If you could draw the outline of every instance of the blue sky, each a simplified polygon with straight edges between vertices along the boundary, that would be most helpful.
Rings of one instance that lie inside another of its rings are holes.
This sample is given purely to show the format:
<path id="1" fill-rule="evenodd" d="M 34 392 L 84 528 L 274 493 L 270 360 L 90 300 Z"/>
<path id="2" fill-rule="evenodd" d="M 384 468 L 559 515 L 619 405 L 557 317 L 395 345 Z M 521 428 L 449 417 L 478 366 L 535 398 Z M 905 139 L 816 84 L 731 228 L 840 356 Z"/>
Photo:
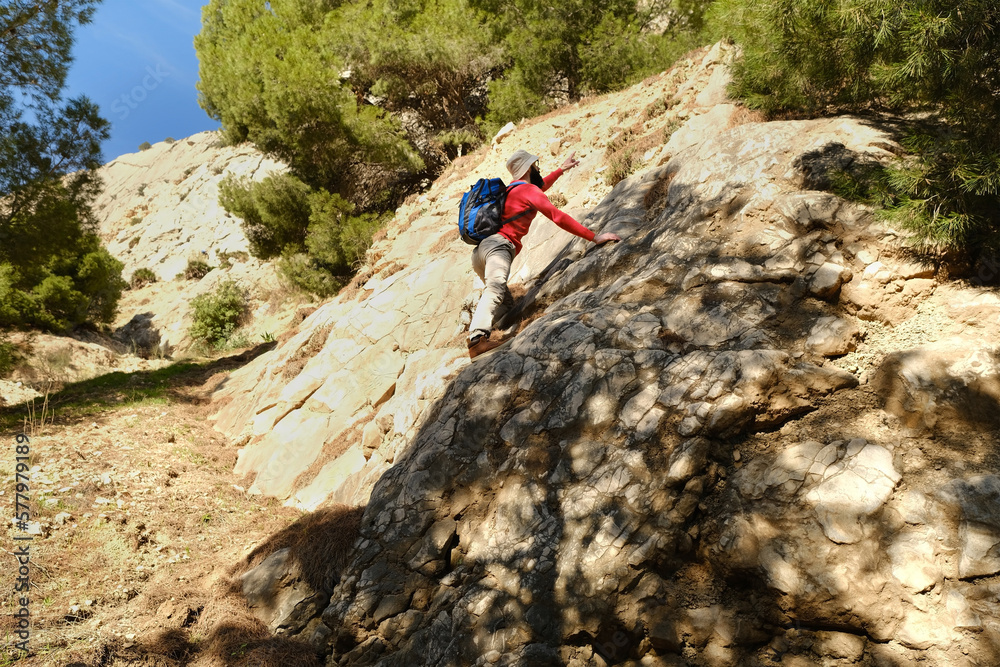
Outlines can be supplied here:
<path id="1" fill-rule="evenodd" d="M 100 106 L 102 116 L 112 123 L 111 138 L 102 146 L 106 163 L 124 153 L 136 152 L 142 142 L 155 143 L 169 137 L 180 139 L 205 130 L 216 129 L 219 124 L 207 116 L 197 103 L 198 63 L 192 39 L 200 30 L 201 7 L 208 0 L 102 0 L 90 24 L 77 29 L 75 35 L 74 56 L 64 93 L 65 98 L 86 95 Z"/>

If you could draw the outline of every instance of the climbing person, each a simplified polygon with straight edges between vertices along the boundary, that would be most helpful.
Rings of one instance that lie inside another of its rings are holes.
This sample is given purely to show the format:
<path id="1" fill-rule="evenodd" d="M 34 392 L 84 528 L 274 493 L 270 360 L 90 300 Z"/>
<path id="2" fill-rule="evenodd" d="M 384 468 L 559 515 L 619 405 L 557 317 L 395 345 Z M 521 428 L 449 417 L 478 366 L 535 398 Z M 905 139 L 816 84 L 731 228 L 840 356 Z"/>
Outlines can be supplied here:
<path id="1" fill-rule="evenodd" d="M 502 344 L 504 340 L 490 338 L 492 328 L 513 306 L 513 299 L 506 285 L 514 257 L 522 250 L 521 240 L 528 232 L 536 213 L 540 212 L 564 230 L 598 245 L 622 240 L 612 232 L 597 235 L 567 214 L 555 207 L 544 193 L 561 175 L 579 164 L 574 152 L 563 162 L 562 166 L 543 178 L 537 164 L 540 158 L 519 148 L 508 160 L 506 166 L 514 180 L 509 186 L 502 217 L 506 222 L 497 233 L 481 241 L 473 251 L 472 262 L 475 272 L 484 282 L 485 288 L 470 323 L 468 348 L 471 359 Z"/>

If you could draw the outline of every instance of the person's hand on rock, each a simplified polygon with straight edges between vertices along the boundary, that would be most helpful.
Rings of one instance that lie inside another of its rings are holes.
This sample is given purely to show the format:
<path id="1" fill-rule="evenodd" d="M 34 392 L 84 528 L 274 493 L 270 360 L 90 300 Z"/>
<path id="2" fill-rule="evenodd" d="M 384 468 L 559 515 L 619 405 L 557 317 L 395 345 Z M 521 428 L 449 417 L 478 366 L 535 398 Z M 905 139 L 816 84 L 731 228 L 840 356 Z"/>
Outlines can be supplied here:
<path id="1" fill-rule="evenodd" d="M 609 242 L 617 242 L 622 240 L 618 235 L 611 233 L 602 233 L 594 238 L 594 243 L 598 245 L 602 245 Z"/>

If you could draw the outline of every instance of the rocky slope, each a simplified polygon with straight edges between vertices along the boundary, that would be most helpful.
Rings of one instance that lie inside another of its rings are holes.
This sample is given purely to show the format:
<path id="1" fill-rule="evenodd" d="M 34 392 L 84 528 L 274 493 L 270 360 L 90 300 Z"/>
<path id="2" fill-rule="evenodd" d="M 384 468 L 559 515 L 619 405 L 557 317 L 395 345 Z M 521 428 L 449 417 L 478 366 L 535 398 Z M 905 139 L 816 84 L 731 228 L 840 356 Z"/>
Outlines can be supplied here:
<path id="1" fill-rule="evenodd" d="M 163 355 L 186 351 L 192 342 L 186 333 L 191 323 L 189 302 L 194 296 L 213 290 L 221 280 L 234 279 L 248 290 L 254 309 L 253 333 L 277 333 L 288 327 L 299 299 L 289 300 L 282 290 L 272 265 L 251 259 L 239 219 L 229 215 L 218 202 L 218 183 L 229 174 L 259 180 L 285 169 L 282 164 L 265 157 L 249 145 L 223 147 L 216 132 L 204 132 L 182 140 L 158 143 L 146 150 L 118 157 L 98 170 L 106 186 L 94 208 L 100 223 L 100 233 L 110 252 L 125 264 L 123 274 L 127 281 L 138 268 L 151 270 L 159 281 L 125 293 L 115 325 L 120 339 Z M 202 261 L 214 269 L 197 280 L 183 278 L 190 260 Z"/>
<path id="2" fill-rule="evenodd" d="M 518 127 L 498 145 L 453 166 L 426 195 L 402 208 L 386 238 L 374 247 L 364 283 L 314 312 L 285 343 L 229 376 L 216 391 L 216 427 L 243 443 L 236 470 L 254 480 L 251 490 L 309 510 L 335 501 L 366 506 L 353 557 L 327 593 L 297 586 L 262 613 L 273 631 L 308 641 L 337 665 L 743 665 L 986 665 L 1000 662 L 1000 520 L 997 463 L 1000 298 L 994 289 L 946 281 L 907 253 L 901 239 L 864 208 L 823 191 L 833 171 L 863 160 L 886 160 L 899 150 L 890 132 L 872 120 L 848 118 L 760 123 L 724 99 L 727 50 L 719 45 L 675 70 L 614 96 L 580 104 Z M 621 234 L 621 244 L 596 249 L 538 219 L 514 268 L 527 323 L 511 343 L 470 364 L 462 337 L 476 296 L 466 247 L 456 240 L 452 222 L 459 195 L 478 177 L 500 175 L 507 155 L 519 146 L 541 154 L 552 168 L 572 149 L 583 162 L 556 184 L 569 209 L 593 230 Z M 609 192 L 603 177 L 628 137 L 640 169 Z M 279 580 L 286 553 L 268 575 Z"/>
<path id="3" fill-rule="evenodd" d="M 188 353 L 194 341 L 187 334 L 192 323 L 190 301 L 197 295 L 212 291 L 222 280 L 234 280 L 246 290 L 252 310 L 245 332 L 248 343 L 261 343 L 261 336 L 277 335 L 290 327 L 305 297 L 291 294 L 281 284 L 272 265 L 251 258 L 239 220 L 227 214 L 218 201 L 218 184 L 228 173 L 257 180 L 284 169 L 284 165 L 264 157 L 251 146 L 223 147 L 216 132 L 204 132 L 179 141 L 159 142 L 146 150 L 116 158 L 98 170 L 105 187 L 94 206 L 101 237 L 110 252 L 124 264 L 123 276 L 127 281 L 138 268 L 149 269 L 158 280 L 123 293 L 111 337 L 79 332 L 70 337 L 40 334 L 29 337 L 15 336 L 14 340 L 30 351 L 9 380 L 0 380 L 0 405 L 18 403 L 36 396 L 48 386 L 91 378 L 114 371 L 130 372 L 164 366 L 168 358 Z M 184 278 L 190 259 L 205 263 L 211 270 L 202 277 Z"/>

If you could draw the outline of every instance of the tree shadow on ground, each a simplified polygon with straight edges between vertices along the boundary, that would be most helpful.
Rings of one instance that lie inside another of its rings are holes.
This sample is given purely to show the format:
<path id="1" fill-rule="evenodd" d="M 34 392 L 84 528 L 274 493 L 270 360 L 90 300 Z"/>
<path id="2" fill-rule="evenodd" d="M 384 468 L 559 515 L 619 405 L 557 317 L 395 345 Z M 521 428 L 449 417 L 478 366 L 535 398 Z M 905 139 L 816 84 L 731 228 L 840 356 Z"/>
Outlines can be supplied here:
<path id="1" fill-rule="evenodd" d="M 35 399 L 33 410 L 40 411 L 43 400 L 48 410 L 59 410 L 57 417 L 60 423 L 73 423 L 102 410 L 121 407 L 147 400 L 168 398 L 179 403 L 198 405 L 207 401 L 191 391 L 204 384 L 215 374 L 228 372 L 243 366 L 262 354 L 274 349 L 276 342 L 262 343 L 242 353 L 205 362 L 179 362 L 160 369 L 128 373 L 114 372 L 83 381 L 67 384 L 43 399 Z M 13 428 L 24 419 L 28 404 L 21 404 L 0 407 L 0 424 L 5 428 Z"/>

